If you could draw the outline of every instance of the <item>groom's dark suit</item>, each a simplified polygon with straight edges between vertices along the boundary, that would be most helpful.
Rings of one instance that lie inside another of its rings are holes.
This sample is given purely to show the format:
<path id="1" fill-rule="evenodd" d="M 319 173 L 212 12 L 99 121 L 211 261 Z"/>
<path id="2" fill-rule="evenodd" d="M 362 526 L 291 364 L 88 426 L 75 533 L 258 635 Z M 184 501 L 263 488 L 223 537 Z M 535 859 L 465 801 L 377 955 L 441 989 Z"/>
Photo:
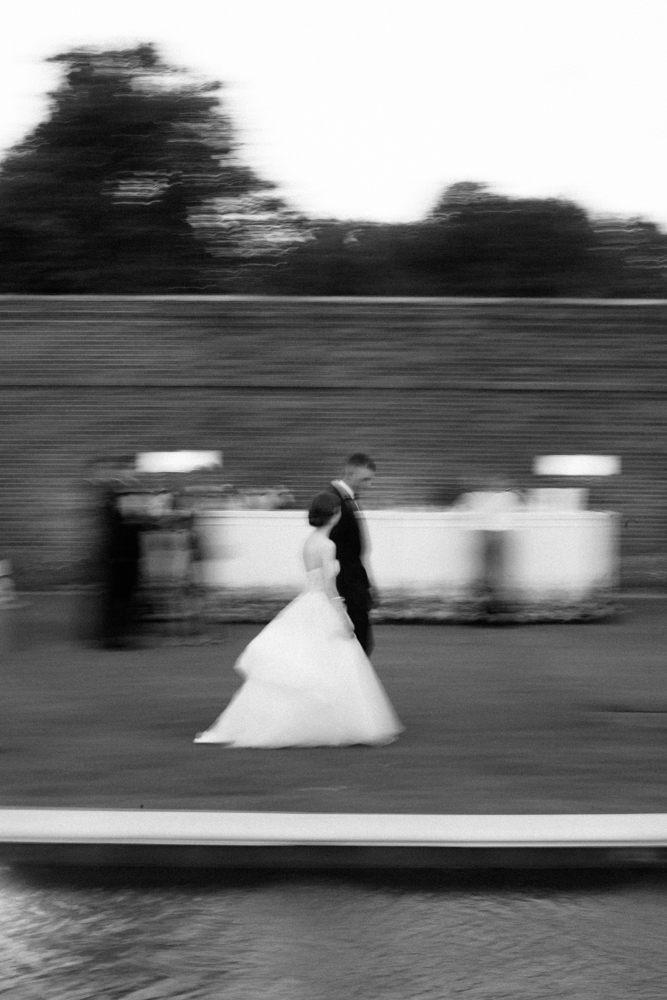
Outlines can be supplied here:
<path id="1" fill-rule="evenodd" d="M 356 500 L 332 483 L 327 489 L 341 501 L 341 517 L 330 533 L 330 537 L 336 546 L 336 557 L 340 564 L 340 570 L 337 580 L 337 589 L 344 601 L 357 638 L 367 655 L 371 653 L 374 646 L 369 618 L 369 612 L 372 606 L 371 586 L 362 558 L 365 549 L 364 534 L 359 522 L 360 516 Z"/>

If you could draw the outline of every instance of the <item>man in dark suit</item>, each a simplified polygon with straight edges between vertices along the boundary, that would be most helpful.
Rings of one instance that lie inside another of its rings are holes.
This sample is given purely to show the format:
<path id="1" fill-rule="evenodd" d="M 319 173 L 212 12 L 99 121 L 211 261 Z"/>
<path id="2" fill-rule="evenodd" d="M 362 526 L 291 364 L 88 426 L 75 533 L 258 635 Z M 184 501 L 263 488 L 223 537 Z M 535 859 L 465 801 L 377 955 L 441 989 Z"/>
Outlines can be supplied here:
<path id="1" fill-rule="evenodd" d="M 372 653 L 373 639 L 368 615 L 373 604 L 372 588 L 364 561 L 366 547 L 365 530 L 357 499 L 370 485 L 374 477 L 376 466 L 368 455 L 356 453 L 347 460 L 342 480 L 334 480 L 328 488 L 341 501 L 341 518 L 329 533 L 336 546 L 336 557 L 340 564 L 340 570 L 337 580 L 337 589 L 344 601 L 357 638 L 367 655 Z"/>

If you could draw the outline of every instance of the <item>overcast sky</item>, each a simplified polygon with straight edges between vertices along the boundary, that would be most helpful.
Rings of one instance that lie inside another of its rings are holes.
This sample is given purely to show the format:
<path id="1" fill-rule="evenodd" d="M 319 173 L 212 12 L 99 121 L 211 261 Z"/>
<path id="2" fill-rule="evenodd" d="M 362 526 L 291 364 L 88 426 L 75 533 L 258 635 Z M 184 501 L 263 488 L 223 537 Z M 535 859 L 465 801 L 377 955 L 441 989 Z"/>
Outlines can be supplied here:
<path id="1" fill-rule="evenodd" d="M 642 216 L 667 226 L 667 0 L 0 0 L 0 150 L 6 150 L 46 115 L 46 91 L 56 85 L 59 71 L 42 60 L 77 44 L 113 46 L 153 40 L 169 60 L 227 83 L 227 99 L 250 163 L 300 209 L 319 216 L 404 221 L 420 218 L 448 184 L 463 180 L 484 181 L 505 194 L 570 197 L 592 211 Z"/>

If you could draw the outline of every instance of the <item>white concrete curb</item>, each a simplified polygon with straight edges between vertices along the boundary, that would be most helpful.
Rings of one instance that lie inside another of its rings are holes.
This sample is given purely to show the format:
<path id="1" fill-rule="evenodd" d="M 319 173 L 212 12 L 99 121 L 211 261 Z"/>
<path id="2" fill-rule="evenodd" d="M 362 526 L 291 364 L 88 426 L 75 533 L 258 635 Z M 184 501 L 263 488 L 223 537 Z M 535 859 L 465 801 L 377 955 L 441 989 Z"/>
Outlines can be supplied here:
<path id="1" fill-rule="evenodd" d="M 485 848 L 504 849 L 527 848 L 667 848 L 667 814 L 465 815 L 341 814 L 113 809 L 0 808 L 0 844 L 160 845 L 215 846 L 291 846 L 411 848 Z"/>

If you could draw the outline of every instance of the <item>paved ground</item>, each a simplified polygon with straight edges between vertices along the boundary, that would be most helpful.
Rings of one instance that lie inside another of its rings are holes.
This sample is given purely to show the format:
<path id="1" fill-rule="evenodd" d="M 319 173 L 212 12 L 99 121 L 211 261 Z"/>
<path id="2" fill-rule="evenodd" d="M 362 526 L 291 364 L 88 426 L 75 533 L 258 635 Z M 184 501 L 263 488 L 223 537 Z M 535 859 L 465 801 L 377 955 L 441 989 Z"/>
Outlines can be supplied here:
<path id="1" fill-rule="evenodd" d="M 398 742 L 386 748 L 242 750 L 192 744 L 194 734 L 212 722 L 239 684 L 232 662 L 260 626 L 226 625 L 221 642 L 166 646 L 118 652 L 94 650 L 24 616 L 10 642 L 5 628 L 0 736 L 0 806 L 86 806 L 252 810 L 453 813 L 667 812 L 667 601 L 629 600 L 616 621 L 583 625 L 529 625 L 506 627 L 402 625 L 378 627 L 374 664 L 407 730 Z"/>

